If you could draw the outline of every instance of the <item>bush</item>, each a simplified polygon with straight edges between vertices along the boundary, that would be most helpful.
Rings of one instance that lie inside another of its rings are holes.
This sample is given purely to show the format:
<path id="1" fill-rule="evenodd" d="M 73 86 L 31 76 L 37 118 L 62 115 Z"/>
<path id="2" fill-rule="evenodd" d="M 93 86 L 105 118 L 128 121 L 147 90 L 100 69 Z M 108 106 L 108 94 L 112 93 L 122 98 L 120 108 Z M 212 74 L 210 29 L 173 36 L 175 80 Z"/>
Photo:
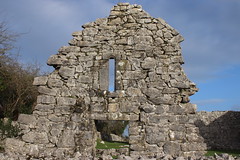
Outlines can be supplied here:
<path id="1" fill-rule="evenodd" d="M 9 119 L 1 119 L 0 122 L 0 128 L 1 136 L 2 140 L 4 138 L 8 138 L 17 137 L 19 133 L 20 129 L 16 126 L 14 126 L 12 125 L 12 121 Z"/>
<path id="2" fill-rule="evenodd" d="M 33 107 L 36 100 L 38 94 L 36 86 L 33 86 L 32 83 L 34 79 L 34 77 L 38 75 L 39 70 L 37 67 L 33 66 L 28 67 L 24 68 L 24 66 L 17 62 L 17 60 L 10 58 L 6 56 L 2 56 L 1 58 L 0 56 L 0 75 L 1 79 L 0 102 L 2 106 L 2 113 L 4 117 L 8 117 L 14 120 L 16 120 L 18 116 L 19 113 L 23 113 L 27 114 L 31 113 Z"/>

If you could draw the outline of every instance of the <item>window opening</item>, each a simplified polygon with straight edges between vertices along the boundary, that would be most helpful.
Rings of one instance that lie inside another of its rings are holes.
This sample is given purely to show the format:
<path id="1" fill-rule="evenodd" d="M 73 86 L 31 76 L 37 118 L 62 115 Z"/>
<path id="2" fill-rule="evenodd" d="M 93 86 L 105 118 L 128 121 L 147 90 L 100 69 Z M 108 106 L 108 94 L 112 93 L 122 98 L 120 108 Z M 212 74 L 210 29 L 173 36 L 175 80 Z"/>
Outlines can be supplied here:
<path id="1" fill-rule="evenodd" d="M 109 84 L 108 89 L 110 92 L 114 92 L 115 90 L 115 60 L 116 59 L 113 58 L 109 59 L 109 70 L 108 68 L 109 74 Z"/>

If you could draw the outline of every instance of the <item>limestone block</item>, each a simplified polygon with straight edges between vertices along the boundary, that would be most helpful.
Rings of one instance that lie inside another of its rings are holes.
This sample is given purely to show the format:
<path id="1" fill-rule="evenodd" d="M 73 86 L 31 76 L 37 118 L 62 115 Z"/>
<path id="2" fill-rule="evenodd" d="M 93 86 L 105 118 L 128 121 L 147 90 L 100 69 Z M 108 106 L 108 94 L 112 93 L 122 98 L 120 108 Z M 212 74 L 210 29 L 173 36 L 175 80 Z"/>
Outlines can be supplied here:
<path id="1" fill-rule="evenodd" d="M 63 77 L 65 78 L 69 77 L 73 77 L 75 73 L 75 68 L 73 68 L 62 66 L 59 71 L 59 74 Z"/>
<path id="2" fill-rule="evenodd" d="M 158 105 L 156 108 L 155 113 L 159 114 L 163 114 L 169 110 L 169 105 Z"/>
<path id="3" fill-rule="evenodd" d="M 47 144 L 49 142 L 48 137 L 46 132 L 36 132 L 32 131 L 28 133 L 23 135 L 22 137 L 23 141 L 31 143 Z"/>
<path id="4" fill-rule="evenodd" d="M 113 113 L 118 111 L 119 109 L 119 104 L 117 103 L 112 103 L 108 104 L 108 112 Z"/>
<path id="5" fill-rule="evenodd" d="M 151 36 L 135 36 L 134 39 L 134 43 L 137 44 L 152 44 L 153 42 L 153 40 Z"/>
<path id="6" fill-rule="evenodd" d="M 63 86 L 63 81 L 59 79 L 51 78 L 50 77 L 47 83 L 50 88 L 56 87 L 59 88 Z"/>
<path id="7" fill-rule="evenodd" d="M 129 127 L 129 135 L 139 135 L 139 134 L 141 131 L 141 126 L 137 126 L 135 127 Z"/>
<path id="8" fill-rule="evenodd" d="M 95 113 L 91 114 L 91 118 L 90 116 L 91 119 L 100 120 L 107 120 L 107 114 L 98 113 Z"/>
<path id="9" fill-rule="evenodd" d="M 63 148 L 74 147 L 75 145 L 74 136 L 74 134 L 75 136 L 74 131 L 70 130 L 65 130 L 63 133 L 63 134 L 58 144 L 56 145 L 59 147 Z"/>
<path id="10" fill-rule="evenodd" d="M 9 153 L 11 155 L 13 153 L 23 154 L 24 150 L 24 148 L 25 142 L 19 140 L 14 138 L 7 138 L 5 144 L 5 149 L 6 153 Z"/>
<path id="11" fill-rule="evenodd" d="M 140 28 L 137 32 L 136 30 L 136 35 L 141 36 L 152 36 L 153 34 L 151 31 L 145 28 Z"/>
<path id="12" fill-rule="evenodd" d="M 157 144 L 163 142 L 165 142 L 167 139 L 168 138 L 166 133 L 160 132 L 159 131 L 157 128 L 151 127 L 152 128 L 148 127 L 146 131 L 146 141 L 150 144 Z"/>
<path id="13" fill-rule="evenodd" d="M 65 46 L 61 47 L 58 51 L 59 51 L 59 53 L 65 54 L 71 52 L 80 52 L 80 47 L 74 46 Z"/>
<path id="14" fill-rule="evenodd" d="M 49 112 L 49 111 L 54 109 L 54 105 L 46 105 L 42 104 L 38 104 L 35 106 L 35 110 L 37 110 L 43 112 Z"/>
<path id="15" fill-rule="evenodd" d="M 141 142 L 143 138 L 143 136 L 139 135 L 131 135 L 129 139 L 129 143 L 132 144 L 137 144 L 141 143 Z"/>
<path id="16" fill-rule="evenodd" d="M 75 31 L 77 32 L 73 32 L 72 35 L 73 37 L 77 37 L 82 36 L 82 31 Z"/>
<path id="17" fill-rule="evenodd" d="M 156 37 L 155 42 L 157 45 L 162 44 L 164 44 L 164 40 L 161 38 L 157 38 Z M 163 53 L 158 51 L 158 53 L 162 54 Z"/>
<path id="18" fill-rule="evenodd" d="M 82 76 L 84 75 L 80 76 L 79 75 L 78 82 L 83 83 L 91 83 L 92 82 L 92 78 L 91 80 L 90 76 Z"/>
<path id="19" fill-rule="evenodd" d="M 104 112 L 105 109 L 106 111 L 106 105 L 100 104 L 94 104 L 89 107 L 91 107 L 91 111 L 94 112 Z M 110 106 L 110 108 L 108 108 L 109 113 L 110 112 L 113 112 L 114 111 L 114 107 L 113 109 L 114 106 Z M 116 107 L 115 109 L 117 109 Z"/>
<path id="20" fill-rule="evenodd" d="M 94 27 L 95 23 L 93 22 L 89 22 L 81 26 L 84 28 L 84 29 L 90 27 L 88 28 L 93 27 Z"/>
<path id="21" fill-rule="evenodd" d="M 126 94 L 128 94 L 128 95 L 133 97 L 138 96 L 143 96 L 143 95 L 140 89 L 138 88 L 129 87 L 127 90 Z"/>
<path id="22" fill-rule="evenodd" d="M 160 97 L 152 98 L 151 97 L 148 99 L 156 105 L 165 104 L 167 105 L 168 104 L 174 104 L 174 100 L 171 96 L 167 95 L 162 96 L 164 97 Z"/>
<path id="23" fill-rule="evenodd" d="M 39 149 L 38 145 L 32 144 L 27 144 L 25 149 L 24 147 L 25 150 L 25 153 L 28 153 L 26 154 L 34 157 L 38 157 L 39 155 Z"/>
<path id="24" fill-rule="evenodd" d="M 41 104 L 55 104 L 56 102 L 56 101 L 55 97 L 51 96 L 43 95 L 41 95 L 37 97 L 37 103 L 39 104 L 43 103 Z"/>
<path id="25" fill-rule="evenodd" d="M 51 56 L 50 56 L 47 62 L 48 65 L 51 66 L 59 66 L 63 64 L 62 59 L 59 55 L 53 55 Z"/>
<path id="26" fill-rule="evenodd" d="M 147 73 L 143 71 L 126 71 L 124 75 L 124 78 L 127 79 L 133 79 L 137 80 L 144 79 L 146 77 Z"/>
<path id="27" fill-rule="evenodd" d="M 152 105 L 147 103 L 141 106 L 141 107 L 146 113 L 150 113 L 155 111 L 156 110 L 156 106 L 154 105 Z"/>
<path id="28" fill-rule="evenodd" d="M 57 100 L 57 104 L 60 105 L 75 105 L 76 103 L 76 98 L 63 97 L 59 97 Z"/>
<path id="29" fill-rule="evenodd" d="M 207 148 L 206 144 L 202 143 L 195 143 L 191 142 L 193 143 L 185 143 L 180 146 L 182 146 L 182 150 L 185 151 L 203 151 L 207 149 Z"/>
<path id="30" fill-rule="evenodd" d="M 154 69 L 156 65 L 156 60 L 154 58 L 148 57 L 147 58 L 146 57 L 142 63 L 141 62 L 141 67 L 144 69 Z"/>
<path id="31" fill-rule="evenodd" d="M 151 45 L 147 44 L 136 44 L 135 46 L 135 50 L 138 51 L 146 51 L 153 50 L 153 47 Z"/>
<path id="32" fill-rule="evenodd" d="M 83 72 L 83 68 L 82 65 L 78 65 L 76 68 L 76 72 Z"/>
<path id="33" fill-rule="evenodd" d="M 46 95 L 55 96 L 57 95 L 58 91 L 57 89 L 52 89 L 45 86 L 39 86 L 38 88 L 38 92 Z"/>
<path id="34" fill-rule="evenodd" d="M 164 149 L 164 153 L 167 154 L 174 156 L 178 156 L 181 150 L 181 148 L 180 144 L 179 144 L 175 142 L 166 142 L 163 148 Z"/>
<path id="35" fill-rule="evenodd" d="M 108 24 L 111 25 L 118 25 L 123 23 L 122 19 L 118 17 L 116 18 L 112 19 L 114 18 L 112 18 L 108 20 Z"/>
<path id="36" fill-rule="evenodd" d="M 25 125 L 29 125 L 30 128 L 34 127 L 36 124 L 36 120 L 35 116 L 31 115 L 24 114 L 20 114 L 18 118 L 18 122 Z"/>
<path id="37" fill-rule="evenodd" d="M 168 124 L 170 120 L 170 116 L 166 115 L 153 115 L 149 116 L 149 123 L 154 123 L 163 125 L 164 124 Z"/>
<path id="38" fill-rule="evenodd" d="M 179 93 L 179 89 L 177 88 L 164 88 L 162 93 L 167 94 L 174 94 Z"/>
<path id="39" fill-rule="evenodd" d="M 129 115 L 129 120 L 134 121 L 138 121 L 140 118 L 139 114 L 135 114 L 133 113 Z"/>
<path id="40" fill-rule="evenodd" d="M 130 149 L 136 151 L 144 151 L 145 150 L 145 146 L 143 146 L 143 145 L 139 143 L 140 144 L 134 144 L 130 145 Z"/>
<path id="41" fill-rule="evenodd" d="M 143 93 L 147 95 L 147 96 L 151 98 L 155 98 L 161 96 L 161 90 L 160 90 L 156 88 L 150 87 L 151 88 L 143 89 Z"/>
<path id="42" fill-rule="evenodd" d="M 107 24 L 107 20 L 109 19 L 105 18 L 98 18 L 100 19 L 96 19 L 95 23 L 98 25 L 106 25 Z"/>
<path id="43" fill-rule="evenodd" d="M 108 90 L 109 78 L 108 79 L 109 73 L 107 71 L 108 66 L 104 66 L 102 69 L 101 67 L 99 73 L 99 77 L 100 89 L 103 90 Z"/>
<path id="44" fill-rule="evenodd" d="M 116 40 L 116 44 L 127 45 L 128 44 L 128 40 L 125 38 L 121 38 L 123 39 L 118 39 Z"/>
<path id="45" fill-rule="evenodd" d="M 63 105 L 65 106 L 60 106 L 56 107 L 54 111 L 55 111 L 55 113 L 59 115 L 59 114 L 66 115 L 70 114 L 71 112 L 71 107 L 67 106 Z"/>
<path id="46" fill-rule="evenodd" d="M 173 81 L 171 80 L 170 82 L 172 86 L 173 87 L 181 89 L 186 89 L 190 88 L 190 86 L 189 82 L 179 82 Z"/>
<path id="47" fill-rule="evenodd" d="M 158 29 L 156 24 L 147 24 L 147 28 L 150 30 L 155 31 Z"/>
<path id="48" fill-rule="evenodd" d="M 92 36 L 96 35 L 98 33 L 98 29 L 96 28 L 90 27 L 92 28 L 85 28 L 82 33 L 84 34 L 82 35 Z"/>
<path id="49" fill-rule="evenodd" d="M 185 113 L 186 109 L 181 105 L 173 105 L 169 106 L 169 111 L 167 112 L 177 114 L 181 114 Z"/>
<path id="50" fill-rule="evenodd" d="M 135 103 L 133 103 L 129 100 L 124 100 L 120 101 L 120 110 L 119 108 L 120 111 L 125 113 L 138 112 L 139 108 L 139 105 Z"/>
<path id="51" fill-rule="evenodd" d="M 162 34 L 165 34 L 163 36 L 168 39 L 174 38 L 173 37 L 173 36 L 170 32 L 166 32 Z"/>
<path id="52" fill-rule="evenodd" d="M 114 134 L 110 134 L 111 139 L 112 141 L 121 142 L 125 142 L 126 140 L 122 137 Z"/>
<path id="53" fill-rule="evenodd" d="M 47 76 L 42 76 L 40 77 L 35 77 L 34 80 L 33 85 L 39 86 L 42 85 L 46 85 L 48 78 Z"/>
<path id="54" fill-rule="evenodd" d="M 49 120 L 53 122 L 64 122 L 65 121 L 65 117 L 59 116 L 54 115 L 56 114 L 50 114 L 48 117 Z"/>
<path id="55" fill-rule="evenodd" d="M 200 134 L 194 133 L 190 133 L 192 134 L 187 134 L 186 137 L 189 143 L 190 142 L 202 142 L 205 140 L 203 138 L 198 135 Z"/>
<path id="56" fill-rule="evenodd" d="M 178 35 L 173 37 L 170 41 L 172 43 L 179 43 L 185 40 L 184 39 L 180 34 Z"/>
<path id="57" fill-rule="evenodd" d="M 184 109 L 185 107 L 185 113 L 193 114 L 196 113 L 197 107 L 197 105 L 195 104 L 188 103 L 184 104 L 180 104 Z"/>
<path id="58" fill-rule="evenodd" d="M 163 31 L 162 30 L 158 30 L 156 33 L 157 36 L 162 37 L 163 37 Z"/>

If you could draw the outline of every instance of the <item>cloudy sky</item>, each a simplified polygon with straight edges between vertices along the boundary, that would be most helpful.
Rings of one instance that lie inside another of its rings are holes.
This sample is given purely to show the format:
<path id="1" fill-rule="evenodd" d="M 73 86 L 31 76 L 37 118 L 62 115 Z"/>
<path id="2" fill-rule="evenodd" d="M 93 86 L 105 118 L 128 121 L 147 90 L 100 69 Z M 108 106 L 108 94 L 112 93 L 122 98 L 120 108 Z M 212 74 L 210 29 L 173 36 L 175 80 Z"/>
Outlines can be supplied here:
<path id="1" fill-rule="evenodd" d="M 110 9 L 119 2 L 126 2 L 142 5 L 144 10 L 151 14 L 155 18 L 160 17 L 177 30 L 184 36 L 185 40 L 182 44 L 183 55 L 185 62 L 183 66 L 188 76 L 200 89 L 198 93 L 191 97 L 191 102 L 198 105 L 198 110 L 214 111 L 215 110 L 240 110 L 240 0 L 127 0 L 32 0 L 0 0 L 0 21 L 6 21 L 10 30 L 21 34 L 16 44 L 17 50 L 21 56 L 20 59 L 23 63 L 35 62 L 36 61 L 41 64 L 44 71 L 52 71 L 52 68 L 47 66 L 46 62 L 49 56 L 56 53 L 59 48 L 64 45 L 72 38 L 71 33 L 75 31 L 82 30 L 81 25 L 109 15 Z"/>

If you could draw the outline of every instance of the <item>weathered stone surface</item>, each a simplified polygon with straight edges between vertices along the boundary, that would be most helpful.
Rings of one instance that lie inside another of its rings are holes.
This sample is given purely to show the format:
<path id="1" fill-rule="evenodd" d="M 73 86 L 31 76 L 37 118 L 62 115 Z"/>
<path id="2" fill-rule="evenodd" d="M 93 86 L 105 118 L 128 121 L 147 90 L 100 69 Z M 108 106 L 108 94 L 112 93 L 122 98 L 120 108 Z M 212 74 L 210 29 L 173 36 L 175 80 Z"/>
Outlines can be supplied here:
<path id="1" fill-rule="evenodd" d="M 49 142 L 48 138 L 47 133 L 43 132 L 30 132 L 22 136 L 23 141 L 31 143 L 43 144 L 47 144 Z"/>
<path id="2" fill-rule="evenodd" d="M 49 112 L 49 111 L 54 109 L 54 105 L 46 105 L 42 104 L 38 104 L 35 106 L 35 110 L 38 110 L 42 112 Z"/>
<path id="3" fill-rule="evenodd" d="M 56 102 L 56 101 L 55 97 L 51 96 L 43 95 L 41 95 L 37 97 L 37 103 L 39 104 L 43 103 L 41 104 L 55 104 Z"/>
<path id="4" fill-rule="evenodd" d="M 56 55 L 52 55 L 52 57 L 51 55 L 47 62 L 48 65 L 51 66 L 59 66 L 63 64 L 62 59 L 60 56 Z"/>
<path id="5" fill-rule="evenodd" d="M 38 88 L 38 92 L 46 95 L 55 96 L 57 95 L 58 90 L 55 89 L 51 89 L 47 87 L 43 86 L 39 86 Z"/>
<path id="6" fill-rule="evenodd" d="M 62 138 L 61 136 L 60 143 L 57 145 L 62 148 L 70 147 L 74 147 L 75 145 L 74 136 L 74 132 L 71 130 L 65 130 L 63 133 Z"/>
<path id="7" fill-rule="evenodd" d="M 75 105 L 76 103 L 76 99 L 74 98 L 65 97 L 61 97 L 57 99 L 57 104 L 61 106 L 64 105 Z"/>
<path id="8" fill-rule="evenodd" d="M 47 76 L 35 78 L 34 85 L 38 86 L 39 95 L 37 99 L 37 104 L 33 112 L 33 116 L 27 115 L 20 115 L 18 123 L 22 131 L 22 141 L 16 141 L 17 147 L 13 146 L 14 141 L 11 142 L 7 150 L 22 154 L 24 158 L 49 159 L 95 159 L 96 131 L 95 120 L 129 121 L 129 132 L 130 154 L 134 159 L 156 157 L 156 159 L 171 159 L 166 155 L 177 156 L 202 154 L 206 147 L 200 134 L 209 142 L 211 138 L 202 133 L 208 132 L 212 126 L 207 126 L 216 118 L 203 114 L 201 121 L 197 117 L 195 105 L 189 103 L 189 97 L 197 91 L 196 85 L 188 80 L 181 66 L 183 62 L 180 43 L 183 39 L 179 33 L 160 18 L 153 18 L 138 5 L 131 5 L 127 3 L 120 3 L 112 9 L 109 17 L 97 20 L 83 25 L 84 30 L 72 33 L 73 39 L 69 41 L 69 46 L 63 46 L 56 55 L 49 57 L 48 64 L 56 68 L 53 72 Z M 109 64 L 109 59 L 115 59 L 115 73 L 108 72 L 113 66 Z M 115 84 L 114 91 L 109 92 L 109 87 L 113 87 L 111 83 Z M 216 146 L 220 146 L 219 142 L 213 139 Z M 228 139 L 232 144 L 234 140 Z M 213 128 L 213 133 L 218 134 Z M 113 77 L 112 82 L 109 77 Z M 17 148 L 21 146 L 23 150 Z M 108 153 L 112 152 L 102 151 Z"/>
<path id="9" fill-rule="evenodd" d="M 162 147 L 164 148 L 164 152 L 167 154 L 175 156 L 178 155 L 181 149 L 180 144 L 172 142 L 166 142 L 166 144 Z"/>
<path id="10" fill-rule="evenodd" d="M 61 67 L 59 71 L 59 73 L 62 77 L 66 78 L 69 77 L 74 76 L 75 70 L 74 68 L 65 67 Z"/>
<path id="11" fill-rule="evenodd" d="M 63 81 L 62 81 L 59 79 L 54 79 L 50 78 L 47 83 L 49 87 L 54 88 L 55 87 L 59 88 L 63 86 Z"/>
<path id="12" fill-rule="evenodd" d="M 11 152 L 21 154 L 23 154 L 24 148 L 23 148 L 25 144 L 25 142 L 12 138 L 7 138 L 6 141 L 6 149 L 5 147 L 6 152 L 11 154 Z"/>
<path id="13" fill-rule="evenodd" d="M 34 80 L 33 85 L 39 86 L 42 85 L 46 85 L 48 78 L 47 76 L 43 76 L 41 77 L 35 77 Z"/>
<path id="14" fill-rule="evenodd" d="M 35 117 L 36 116 L 24 114 L 20 114 L 18 118 L 18 122 L 25 125 L 29 125 L 30 127 L 34 127 L 35 126 L 37 121 Z"/>

